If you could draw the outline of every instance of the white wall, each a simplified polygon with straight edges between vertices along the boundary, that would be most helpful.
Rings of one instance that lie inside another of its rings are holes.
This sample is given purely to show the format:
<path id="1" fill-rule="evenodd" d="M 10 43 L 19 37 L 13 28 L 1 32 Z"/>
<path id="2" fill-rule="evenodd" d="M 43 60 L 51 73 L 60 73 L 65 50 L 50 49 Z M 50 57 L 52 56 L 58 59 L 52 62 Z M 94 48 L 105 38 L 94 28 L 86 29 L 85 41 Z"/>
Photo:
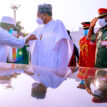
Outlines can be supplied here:
<path id="1" fill-rule="evenodd" d="M 83 36 L 83 30 L 81 28 L 77 31 L 72 31 L 70 34 L 75 45 L 77 46 L 78 50 L 80 50 L 79 45 L 79 41 Z"/>

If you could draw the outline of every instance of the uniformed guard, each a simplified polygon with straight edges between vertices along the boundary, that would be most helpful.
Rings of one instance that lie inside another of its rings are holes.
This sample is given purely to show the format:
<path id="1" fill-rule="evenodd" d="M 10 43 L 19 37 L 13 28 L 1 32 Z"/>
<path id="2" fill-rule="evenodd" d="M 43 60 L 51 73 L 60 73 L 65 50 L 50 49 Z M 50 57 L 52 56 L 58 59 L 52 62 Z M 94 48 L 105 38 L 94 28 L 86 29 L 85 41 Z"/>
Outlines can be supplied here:
<path id="1" fill-rule="evenodd" d="M 107 68 L 107 8 L 102 8 L 98 9 L 99 16 L 97 18 L 95 17 L 91 22 L 91 23 L 88 34 L 88 39 L 96 42 L 96 54 L 95 63 L 95 67 L 102 68 Z M 96 34 L 94 34 L 94 28 L 96 24 L 97 20 L 98 21 L 100 26 L 101 26 L 99 30 L 98 30 Z"/>
<path id="2" fill-rule="evenodd" d="M 82 29 L 83 27 L 83 36 L 85 36 L 81 38 L 79 42 L 80 50 L 80 51 L 79 66 L 86 67 L 94 67 L 95 65 L 95 54 L 96 46 L 95 42 L 93 42 L 87 39 L 87 34 L 90 26 L 90 22 L 82 22 L 81 24 L 83 25 Z M 79 85 L 78 87 L 77 85 L 78 88 L 85 89 L 85 85 L 83 79 L 81 79 L 81 81 Z"/>
<path id="3" fill-rule="evenodd" d="M 95 65 L 95 54 L 96 46 L 95 42 L 93 42 L 87 39 L 87 34 L 90 26 L 90 22 L 84 22 L 80 23 L 83 25 L 83 35 L 84 37 L 80 39 L 79 43 L 80 49 L 80 53 L 79 66 L 86 67 L 94 67 Z"/>

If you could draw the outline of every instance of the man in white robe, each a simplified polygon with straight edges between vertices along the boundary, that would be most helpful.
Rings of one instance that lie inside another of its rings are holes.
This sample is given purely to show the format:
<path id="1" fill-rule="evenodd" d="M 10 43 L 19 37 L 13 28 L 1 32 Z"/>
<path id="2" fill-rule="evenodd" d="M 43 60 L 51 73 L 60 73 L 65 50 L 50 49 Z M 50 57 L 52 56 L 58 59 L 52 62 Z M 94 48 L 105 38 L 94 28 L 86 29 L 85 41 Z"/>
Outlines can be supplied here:
<path id="1" fill-rule="evenodd" d="M 24 46 L 25 42 L 25 40 L 23 39 L 18 39 L 10 34 L 9 35 L 9 31 L 12 27 L 13 29 L 14 22 L 13 18 L 12 18 L 8 16 L 3 16 L 5 17 L 2 17 L 0 25 L 0 62 L 6 62 L 8 53 L 7 45 L 13 47 L 18 48 L 22 48 Z"/>
<path id="2" fill-rule="evenodd" d="M 42 24 L 36 30 L 27 36 L 28 37 L 26 41 L 29 42 L 31 40 L 32 40 L 36 39 L 34 49 L 31 58 L 31 64 L 41 66 L 50 67 L 54 67 L 58 68 L 63 67 L 67 67 L 71 56 L 73 51 L 73 43 L 70 39 L 68 35 L 65 27 L 61 20 L 53 20 L 52 17 L 52 6 L 49 4 L 43 4 L 38 6 L 37 19 L 38 20 L 36 20 L 38 24 Z"/>

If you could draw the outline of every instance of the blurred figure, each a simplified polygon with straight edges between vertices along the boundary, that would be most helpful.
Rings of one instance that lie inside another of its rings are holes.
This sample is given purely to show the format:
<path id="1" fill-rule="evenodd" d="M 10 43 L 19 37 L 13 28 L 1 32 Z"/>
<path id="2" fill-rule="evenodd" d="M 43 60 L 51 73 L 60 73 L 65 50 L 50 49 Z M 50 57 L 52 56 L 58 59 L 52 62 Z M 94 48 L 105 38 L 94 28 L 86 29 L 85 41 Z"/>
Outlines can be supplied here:
<path id="1" fill-rule="evenodd" d="M 12 48 L 12 47 L 9 47 L 8 50 L 10 51 L 8 52 L 8 59 L 7 60 L 8 63 L 17 63 L 17 64 L 29 64 L 29 53 L 27 49 L 27 47 L 29 47 L 29 45 L 27 45 L 20 49 L 17 49 L 17 48 Z M 14 30 L 8 33 L 12 33 L 12 35 L 20 39 L 23 39 L 23 33 L 19 32 L 17 33 L 17 31 L 16 31 L 16 34 L 14 32 L 15 32 Z M 16 29 L 17 30 L 17 29 Z M 13 33 L 14 33 L 14 34 Z"/>
<path id="2" fill-rule="evenodd" d="M 96 56 L 95 63 L 95 67 L 102 68 L 107 68 L 107 9 L 105 8 L 102 8 L 98 9 L 99 16 L 97 18 L 95 17 L 91 22 L 91 23 L 88 34 L 88 39 L 93 41 L 96 42 Z M 101 28 L 100 28 L 95 35 L 94 31 L 94 28 L 96 24 L 97 20 L 98 21 Z"/>
<path id="3" fill-rule="evenodd" d="M 17 49 L 18 48 L 9 47 L 8 45 L 8 52 L 7 63 L 15 63 L 16 61 Z M 11 34 L 15 37 L 17 38 L 17 32 L 15 27 L 15 29 L 11 28 L 9 32 Z M 13 21 L 14 23 L 14 18 Z M 14 26 L 15 26 L 15 25 L 14 24 Z"/>
<path id="4" fill-rule="evenodd" d="M 14 63 L 21 64 L 29 64 L 29 53 L 27 49 L 29 46 L 30 45 L 27 45 L 22 48 L 20 49 L 17 49 L 16 60 L 16 62 Z M 20 32 L 17 34 L 17 38 L 22 39 L 20 38 L 24 38 L 23 35 L 24 34 Z"/>
<path id="5" fill-rule="evenodd" d="M 26 38 L 27 42 L 26 43 L 30 41 L 31 40 L 35 40 L 36 38 L 33 54 L 31 57 L 31 64 L 35 65 L 51 67 L 67 67 L 71 56 L 72 56 L 73 50 L 73 43 L 68 36 L 66 29 L 62 21 L 58 20 L 53 20 L 52 17 L 52 6 L 49 4 L 43 4 L 38 6 L 37 16 L 37 20 L 36 20 L 38 24 L 41 24 L 35 31 L 31 33 L 27 39 Z"/>
<path id="6" fill-rule="evenodd" d="M 76 66 L 76 65 L 79 60 L 79 53 L 77 48 L 75 44 L 73 43 L 74 46 L 73 51 L 73 55 L 72 55 L 69 63 L 68 66 Z M 72 41 L 71 35 L 70 37 L 70 32 L 71 31 L 67 30 L 68 35 Z"/>
<path id="7" fill-rule="evenodd" d="M 3 16 L 5 17 L 2 17 L 0 25 L 0 62 L 6 62 L 8 53 L 7 46 L 8 45 L 12 47 L 18 48 L 22 48 L 24 46 L 25 42 L 25 40 L 23 39 L 17 39 L 16 37 L 12 36 L 13 35 L 8 33 L 12 31 L 13 28 L 14 30 L 14 22 L 13 18 L 12 18 L 8 16 Z"/>

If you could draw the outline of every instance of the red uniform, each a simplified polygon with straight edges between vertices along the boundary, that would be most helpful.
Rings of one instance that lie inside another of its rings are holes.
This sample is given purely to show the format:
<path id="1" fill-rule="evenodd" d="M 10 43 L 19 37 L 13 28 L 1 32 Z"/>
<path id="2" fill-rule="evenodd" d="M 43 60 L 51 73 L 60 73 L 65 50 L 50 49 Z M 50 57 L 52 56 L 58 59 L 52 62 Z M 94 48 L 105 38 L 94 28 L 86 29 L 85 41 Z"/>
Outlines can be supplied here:
<path id="1" fill-rule="evenodd" d="M 79 73 L 78 71 L 77 77 L 81 79 L 82 80 L 88 78 L 94 78 L 96 70 L 97 69 L 91 68 L 79 68 Z"/>
<path id="2" fill-rule="evenodd" d="M 86 39 L 86 35 L 85 37 L 81 38 L 79 42 L 80 48 L 80 55 L 79 62 L 79 66 L 88 67 L 94 67 L 95 65 L 95 54 L 96 46 L 95 42 L 90 41 Z"/>

